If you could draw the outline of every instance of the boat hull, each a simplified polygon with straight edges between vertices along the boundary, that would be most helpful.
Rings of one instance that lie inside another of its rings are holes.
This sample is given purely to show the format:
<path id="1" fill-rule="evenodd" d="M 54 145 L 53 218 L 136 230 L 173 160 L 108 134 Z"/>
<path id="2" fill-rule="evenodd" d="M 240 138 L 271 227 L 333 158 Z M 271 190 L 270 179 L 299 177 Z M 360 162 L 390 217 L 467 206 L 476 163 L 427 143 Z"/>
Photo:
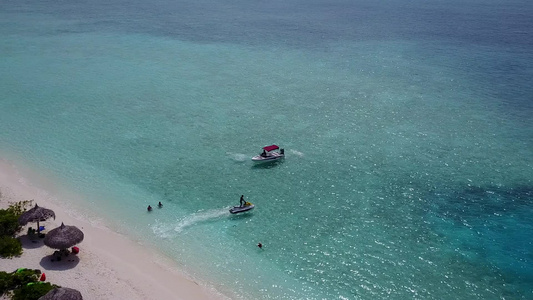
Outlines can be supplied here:
<path id="1" fill-rule="evenodd" d="M 280 160 L 284 158 L 284 155 L 276 153 L 265 157 L 260 155 L 259 155 L 252 157 L 252 161 L 257 162 L 255 163 L 270 162 Z"/>
<path id="2" fill-rule="evenodd" d="M 235 214 L 245 212 L 251 210 L 256 206 L 252 204 L 251 205 L 241 206 L 236 206 L 230 209 L 229 212 L 233 214 Z"/>

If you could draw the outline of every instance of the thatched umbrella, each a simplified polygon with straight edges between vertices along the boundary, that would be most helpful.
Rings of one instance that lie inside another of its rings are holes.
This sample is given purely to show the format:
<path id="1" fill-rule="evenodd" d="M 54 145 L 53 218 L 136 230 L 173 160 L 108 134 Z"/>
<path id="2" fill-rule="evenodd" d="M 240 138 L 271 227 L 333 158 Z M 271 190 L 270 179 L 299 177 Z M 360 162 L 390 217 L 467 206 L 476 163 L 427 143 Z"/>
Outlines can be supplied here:
<path id="1" fill-rule="evenodd" d="M 83 298 L 80 292 L 77 290 L 69 288 L 60 287 L 49 291 L 48 293 L 38 299 L 39 300 L 82 300 Z"/>
<path id="2" fill-rule="evenodd" d="M 37 222 L 37 230 L 39 234 L 40 232 L 40 228 L 39 223 L 40 221 L 44 221 L 52 217 L 55 219 L 55 214 L 52 210 L 41 207 L 39 207 L 36 203 L 35 207 L 23 213 L 22 214 L 19 218 L 19 224 L 21 225 L 25 225 L 30 222 Z"/>
<path id="3" fill-rule="evenodd" d="M 49 247 L 62 250 L 66 249 L 79 243 L 84 240 L 84 235 L 81 230 L 74 226 L 67 226 L 62 223 L 62 225 L 48 232 L 44 239 L 44 244 Z"/>

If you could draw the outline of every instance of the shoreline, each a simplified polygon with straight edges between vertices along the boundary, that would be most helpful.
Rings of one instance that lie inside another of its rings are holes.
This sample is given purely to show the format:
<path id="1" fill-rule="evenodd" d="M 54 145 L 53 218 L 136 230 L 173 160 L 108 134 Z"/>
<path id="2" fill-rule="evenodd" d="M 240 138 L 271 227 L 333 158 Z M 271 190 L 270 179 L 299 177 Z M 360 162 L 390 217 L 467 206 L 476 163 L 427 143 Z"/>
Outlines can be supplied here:
<path id="1" fill-rule="evenodd" d="M 84 232 L 85 238 L 78 246 L 81 250 L 78 255 L 59 262 L 52 262 L 50 255 L 55 251 L 43 244 L 42 239 L 30 240 L 26 234 L 27 227 L 33 224 L 25 225 L 19 234 L 23 245 L 23 254 L 19 257 L 1 260 L 0 271 L 12 272 L 21 267 L 40 270 L 46 274 L 47 282 L 79 290 L 85 299 L 196 299 L 200 300 L 215 299 L 230 299 L 214 289 L 198 283 L 181 272 L 176 262 L 149 246 L 138 243 L 124 235 L 111 230 L 100 218 L 97 223 L 82 217 L 68 202 L 68 210 L 61 205 L 62 199 L 58 199 L 46 188 L 36 185 L 29 170 L 20 171 L 15 162 L 0 157 L 0 208 L 7 208 L 10 203 L 32 199 L 34 204 L 51 209 L 56 213 L 56 218 L 40 223 L 46 227 L 45 233 L 63 223 L 76 226 Z"/>

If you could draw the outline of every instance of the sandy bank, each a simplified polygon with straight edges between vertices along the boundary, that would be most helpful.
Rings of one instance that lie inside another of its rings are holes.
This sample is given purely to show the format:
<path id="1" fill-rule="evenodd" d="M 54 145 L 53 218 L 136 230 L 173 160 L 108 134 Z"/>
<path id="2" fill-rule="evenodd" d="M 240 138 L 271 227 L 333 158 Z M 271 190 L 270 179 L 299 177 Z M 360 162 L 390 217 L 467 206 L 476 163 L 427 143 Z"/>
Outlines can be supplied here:
<path id="1" fill-rule="evenodd" d="M 225 299 L 219 293 L 199 284 L 180 272 L 175 262 L 150 248 L 139 244 L 119 234 L 100 224 L 96 226 L 69 210 L 62 208 L 61 199 L 54 198 L 52 194 L 28 180 L 28 174 L 24 174 L 11 162 L 0 158 L 0 208 L 6 208 L 11 201 L 32 200 L 40 206 L 54 210 L 57 219 L 40 223 L 48 230 L 55 228 L 63 222 L 67 225 L 75 225 L 85 233 L 85 239 L 79 246 L 81 250 L 77 256 L 71 256 L 59 262 L 53 261 L 51 255 L 54 250 L 44 246 L 42 239 L 30 239 L 26 234 L 26 227 L 20 232 L 24 250 L 23 256 L 13 259 L 0 259 L 0 270 L 10 272 L 21 267 L 41 270 L 46 273 L 47 281 L 66 287 L 74 288 L 80 291 L 86 299 Z"/>

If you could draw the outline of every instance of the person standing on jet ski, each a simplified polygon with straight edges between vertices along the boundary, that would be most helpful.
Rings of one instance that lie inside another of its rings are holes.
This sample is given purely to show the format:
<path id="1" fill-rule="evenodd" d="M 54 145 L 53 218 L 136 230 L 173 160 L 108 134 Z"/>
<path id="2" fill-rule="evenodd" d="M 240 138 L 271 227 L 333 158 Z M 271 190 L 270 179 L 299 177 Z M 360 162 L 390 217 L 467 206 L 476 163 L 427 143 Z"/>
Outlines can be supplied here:
<path id="1" fill-rule="evenodd" d="M 240 200 L 240 207 L 242 207 L 246 205 L 246 200 L 245 202 L 244 197 L 245 196 L 241 195 Z"/>

